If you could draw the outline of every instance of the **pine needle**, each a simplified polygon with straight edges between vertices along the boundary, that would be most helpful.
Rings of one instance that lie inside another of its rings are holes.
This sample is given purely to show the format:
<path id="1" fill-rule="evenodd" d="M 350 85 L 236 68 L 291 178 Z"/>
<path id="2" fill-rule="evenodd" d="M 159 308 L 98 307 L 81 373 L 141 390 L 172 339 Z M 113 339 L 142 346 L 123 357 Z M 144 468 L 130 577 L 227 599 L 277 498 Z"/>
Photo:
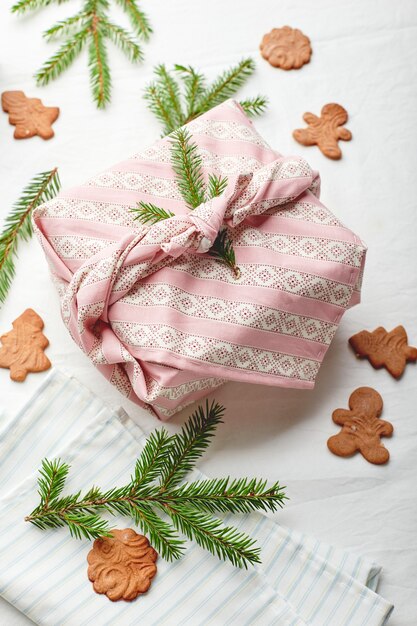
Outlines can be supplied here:
<path id="1" fill-rule="evenodd" d="M 31 215 L 33 210 L 41 204 L 53 198 L 58 192 L 60 188 L 60 183 L 57 168 L 36 175 L 24 190 L 21 196 L 12 209 L 10 213 L 6 218 L 3 231 L 0 236 L 0 303 L 4 303 L 15 274 L 15 261 L 19 240 L 28 240 L 32 235 Z"/>
<path id="2" fill-rule="evenodd" d="M 48 41 L 66 38 L 59 49 L 49 58 L 35 75 L 38 85 L 45 85 L 59 77 L 73 62 L 86 46 L 88 51 L 88 63 L 90 75 L 90 84 L 93 98 L 98 108 L 104 108 L 111 98 L 111 79 L 105 40 L 109 40 L 114 44 L 134 63 L 143 60 L 143 53 L 137 37 L 147 40 L 152 31 L 146 16 L 139 7 L 136 0 L 115 0 L 122 8 L 127 15 L 134 32 L 133 34 L 112 22 L 107 15 L 110 9 L 110 0 L 83 0 L 82 8 L 78 13 L 64 20 L 60 21 L 45 31 L 44 36 Z M 67 0 L 19 0 L 12 8 L 12 12 L 20 14 L 47 6 L 53 2 L 60 3 Z"/>
<path id="3" fill-rule="evenodd" d="M 152 544 L 162 557 L 170 561 L 182 557 L 185 547 L 183 536 L 196 541 L 199 545 L 221 559 L 228 560 L 239 568 L 260 562 L 260 550 L 255 544 L 255 540 L 232 526 L 226 526 L 212 514 L 217 512 L 246 514 L 256 510 L 275 511 L 283 505 L 287 497 L 277 481 L 269 487 L 266 480 L 251 478 L 230 479 L 226 478 L 183 482 L 185 476 L 208 447 L 224 414 L 224 408 L 216 403 L 207 403 L 203 406 L 199 406 L 179 434 L 169 435 L 164 428 L 154 432 L 148 438 L 128 485 L 104 491 L 94 486 L 84 494 L 62 495 L 70 467 L 60 459 L 42 462 L 38 481 L 39 505 L 24 519 L 42 530 L 67 527 L 72 537 L 92 539 L 111 535 L 111 526 L 100 514 L 105 513 L 131 518 L 149 538 Z"/>

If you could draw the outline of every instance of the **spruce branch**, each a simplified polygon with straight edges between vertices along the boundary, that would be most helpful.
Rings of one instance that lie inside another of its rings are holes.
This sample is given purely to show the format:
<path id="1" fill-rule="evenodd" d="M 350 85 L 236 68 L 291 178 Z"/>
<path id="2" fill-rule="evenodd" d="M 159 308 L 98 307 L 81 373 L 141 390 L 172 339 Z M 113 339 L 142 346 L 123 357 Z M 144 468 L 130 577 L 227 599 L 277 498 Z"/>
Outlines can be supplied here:
<path id="1" fill-rule="evenodd" d="M 89 26 L 84 26 L 60 47 L 56 53 L 49 58 L 37 72 L 35 76 L 38 85 L 46 85 L 52 80 L 57 78 L 69 67 L 81 52 L 89 37 Z"/>
<path id="2" fill-rule="evenodd" d="M 247 568 L 248 564 L 260 563 L 260 548 L 253 548 L 256 542 L 244 533 L 231 526 L 224 526 L 220 520 L 190 507 L 174 505 L 168 508 L 168 513 L 176 529 L 205 549 L 223 560 L 230 560 L 234 566 Z"/>
<path id="3" fill-rule="evenodd" d="M 198 101 L 198 110 L 204 112 L 221 103 L 225 100 L 235 95 L 253 73 L 255 69 L 255 64 L 252 58 L 246 58 L 241 61 L 235 66 L 223 72 L 203 94 Z"/>
<path id="4" fill-rule="evenodd" d="M 149 436 L 128 484 L 103 491 L 98 487 L 93 487 L 84 494 L 62 495 L 70 467 L 60 459 L 42 462 L 38 481 L 39 505 L 24 519 L 43 530 L 66 526 L 71 535 L 77 538 L 93 539 L 103 536 L 111 536 L 112 526 L 101 514 L 105 513 L 130 518 L 140 527 L 163 558 L 170 560 L 181 558 L 185 548 L 184 536 L 195 541 L 211 553 L 240 567 L 259 562 L 259 549 L 252 538 L 231 526 L 225 526 L 213 513 L 247 513 L 258 510 L 275 511 L 284 504 L 286 497 L 282 488 L 277 481 L 268 487 L 266 480 L 251 478 L 232 479 L 228 478 L 199 480 L 189 483 L 183 482 L 185 476 L 208 447 L 224 414 L 224 408 L 216 403 L 201 405 L 178 434 L 170 435 L 163 429 L 156 431 Z"/>
<path id="5" fill-rule="evenodd" d="M 210 174 L 206 186 L 203 173 L 202 160 L 198 152 L 197 144 L 193 143 L 191 137 L 186 128 L 182 128 L 173 133 L 171 140 L 171 161 L 176 177 L 178 188 L 188 208 L 192 210 L 205 201 L 221 195 L 227 187 L 228 178 Z M 222 228 L 219 232 L 212 246 L 208 252 L 215 260 L 230 268 L 237 280 L 240 276 L 240 270 L 237 266 L 234 248 L 226 228 Z M 173 217 L 174 214 L 151 203 L 141 201 L 137 207 L 130 210 L 135 213 L 135 218 L 143 224 L 153 225 L 160 221 Z"/>
<path id="6" fill-rule="evenodd" d="M 161 90 L 160 86 L 155 82 L 151 82 L 146 88 L 144 97 L 150 110 L 162 124 L 164 130 L 163 134 L 167 135 L 176 128 L 176 123 L 174 113 L 167 103 L 165 95 Z"/>
<path id="7" fill-rule="evenodd" d="M 104 108 L 110 100 L 111 94 L 111 81 L 106 44 L 106 39 L 110 41 L 122 50 L 129 60 L 134 63 L 143 60 L 143 54 L 138 38 L 147 40 L 152 32 L 147 18 L 138 5 L 137 0 L 115 0 L 127 15 L 134 33 L 113 23 L 108 17 L 110 6 L 110 0 L 83 0 L 82 8 L 78 13 L 64 20 L 60 21 L 45 31 L 44 36 L 48 41 L 65 39 L 59 49 L 49 58 L 35 75 L 38 85 L 45 85 L 57 78 L 70 66 L 78 55 L 87 47 L 91 92 L 98 108 Z M 21 13 L 47 6 L 54 1 L 60 3 L 67 0 L 19 0 L 12 8 L 12 12 Z"/>
<path id="8" fill-rule="evenodd" d="M 23 14 L 30 11 L 37 10 L 55 3 L 56 4 L 63 4 L 69 0 L 20 0 L 14 4 L 10 10 L 14 13 Z"/>
<path id="9" fill-rule="evenodd" d="M 199 206 L 205 199 L 205 186 L 202 165 L 202 159 L 198 152 L 197 144 L 191 142 L 191 136 L 186 128 L 180 128 L 172 135 L 171 142 L 171 160 L 172 166 L 177 178 L 177 184 L 180 192 L 188 208 L 193 209 Z"/>
<path id="10" fill-rule="evenodd" d="M 159 221 L 167 219 L 174 216 L 174 214 L 170 212 L 151 203 L 146 203 L 141 201 L 137 207 L 130 209 L 135 215 L 134 219 L 139 221 L 143 224 L 149 224 L 153 225 Z"/>
<path id="11" fill-rule="evenodd" d="M 41 204 L 51 199 L 59 192 L 60 184 L 57 167 L 52 170 L 36 175 L 23 191 L 21 195 L 6 218 L 3 231 L 0 235 L 0 303 L 4 303 L 15 274 L 15 259 L 17 255 L 19 240 L 28 240 L 32 235 L 31 215 L 33 210 Z"/>
<path id="12" fill-rule="evenodd" d="M 249 117 L 254 117 L 260 115 L 264 112 L 267 107 L 268 102 L 267 98 L 260 96 L 250 98 L 240 101 L 240 104 L 245 112 Z"/>
<path id="13" fill-rule="evenodd" d="M 154 72 L 157 78 L 156 83 L 159 92 L 164 98 L 166 108 L 167 106 L 171 111 L 176 128 L 183 124 L 184 115 L 180 100 L 180 91 L 179 86 L 175 79 L 167 70 L 165 65 L 161 64 L 154 69 Z"/>
<path id="14" fill-rule="evenodd" d="M 208 253 L 211 256 L 224 265 L 231 268 L 236 279 L 240 277 L 241 273 L 236 264 L 236 259 L 233 244 L 229 236 L 227 229 L 223 228 L 218 234 L 213 244 Z"/>
<path id="15" fill-rule="evenodd" d="M 204 92 L 206 81 L 204 75 L 198 72 L 190 66 L 187 67 L 176 64 L 173 69 L 180 74 L 184 85 L 184 97 L 187 107 L 187 111 L 185 120 L 181 120 L 183 124 L 192 119 L 196 111 L 196 104 L 198 100 Z"/>
<path id="16" fill-rule="evenodd" d="M 227 186 L 228 182 L 227 177 L 223 177 L 215 175 L 210 174 L 208 181 L 207 193 L 208 199 L 212 199 L 212 198 L 220 196 L 225 190 Z"/>
<path id="17" fill-rule="evenodd" d="M 144 97 L 149 108 L 163 125 L 163 131 L 165 135 L 170 133 L 233 96 L 245 83 L 254 71 L 255 65 L 251 57 L 243 60 L 235 66 L 227 70 L 217 77 L 212 84 L 207 87 L 205 76 L 190 66 L 174 65 L 173 72 L 168 70 L 165 65 L 159 65 L 154 69 L 155 80 L 146 87 Z M 260 115 L 266 107 L 267 99 L 261 96 L 242 100 L 241 105 L 250 116 Z"/>
<path id="18" fill-rule="evenodd" d="M 153 32 L 148 19 L 146 15 L 140 8 L 136 0 L 115 0 L 123 9 L 130 19 L 130 21 L 136 33 L 140 36 L 146 41 L 148 41 L 152 32 Z"/>
<path id="19" fill-rule="evenodd" d="M 170 489 L 179 484 L 186 474 L 194 468 L 195 464 L 209 445 L 219 423 L 222 423 L 222 419 L 224 414 L 224 407 L 213 401 L 210 405 L 207 400 L 205 406 L 200 405 L 191 416 L 186 424 L 173 440 L 161 475 L 161 479 L 159 485 L 162 492 Z"/>

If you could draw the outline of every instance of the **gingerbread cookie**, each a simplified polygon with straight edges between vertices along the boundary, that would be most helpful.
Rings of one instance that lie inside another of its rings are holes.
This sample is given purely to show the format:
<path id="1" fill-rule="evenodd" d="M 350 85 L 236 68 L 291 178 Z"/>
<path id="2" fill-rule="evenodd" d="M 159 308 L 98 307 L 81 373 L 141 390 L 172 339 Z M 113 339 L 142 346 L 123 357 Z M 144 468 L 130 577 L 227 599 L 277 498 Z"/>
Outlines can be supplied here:
<path id="1" fill-rule="evenodd" d="M 401 377 L 405 369 L 407 362 L 413 362 L 417 361 L 417 348 L 408 345 L 407 333 L 401 324 L 388 333 L 383 327 L 379 327 L 372 332 L 366 331 L 362 331 L 356 334 L 349 339 L 349 343 L 354 350 L 357 356 L 361 358 L 367 358 L 374 368 L 378 368 L 385 367 L 392 376 L 397 379 Z"/>
<path id="2" fill-rule="evenodd" d="M 347 457 L 351 456 L 358 450 L 368 462 L 375 464 L 385 464 L 389 459 L 389 453 L 380 440 L 381 436 L 390 437 L 393 432 L 393 426 L 389 422 L 379 419 L 383 406 L 383 400 L 379 393 L 370 387 L 360 387 L 353 392 L 349 399 L 349 406 L 350 410 L 338 409 L 333 412 L 332 417 L 333 421 L 342 427 L 341 433 L 329 438 L 327 444 L 330 451 L 338 456 Z"/>
<path id="3" fill-rule="evenodd" d="M 352 133 L 342 126 L 348 121 L 348 113 L 341 105 L 334 103 L 324 105 L 321 111 L 321 118 L 311 113 L 305 113 L 302 118 L 310 127 L 303 129 L 298 129 L 293 132 L 293 136 L 297 142 L 306 146 L 317 145 L 323 154 L 327 157 L 336 160 L 340 159 L 342 155 L 338 142 L 340 140 L 348 141 L 352 139 Z"/>
<path id="4" fill-rule="evenodd" d="M 156 574 L 157 570 L 155 563 L 157 559 L 157 553 L 150 545 L 147 538 L 128 528 L 123 530 L 111 530 L 113 537 L 105 537 L 95 540 L 92 549 L 89 553 L 87 559 L 89 564 L 88 571 L 88 578 L 93 584 L 94 591 L 99 594 L 106 594 L 111 601 L 125 600 L 132 601 L 149 590 L 152 580 Z"/>
<path id="5" fill-rule="evenodd" d="M 9 123 L 16 126 L 14 134 L 14 138 L 19 139 L 29 138 L 37 135 L 44 139 L 50 139 L 55 135 L 51 125 L 58 119 L 60 109 L 57 107 L 47 107 L 43 105 L 41 100 L 37 98 L 27 98 L 23 91 L 7 91 L 2 93 L 2 107 L 5 112 L 9 113 Z"/>
<path id="6" fill-rule="evenodd" d="M 3 345 L 0 349 L 0 368 L 6 368 L 10 369 L 10 378 L 15 381 L 19 382 L 23 382 L 29 372 L 41 372 L 47 370 L 51 367 L 51 363 L 44 353 L 44 351 L 49 344 L 48 340 L 42 332 L 44 325 L 43 321 L 37 313 L 31 309 L 28 309 L 14 321 L 12 330 L 0 337 L 0 341 Z"/>
<path id="7" fill-rule="evenodd" d="M 263 57 L 274 67 L 278 67 L 285 70 L 298 69 L 310 61 L 312 51 L 309 38 L 302 33 L 299 29 L 294 29 L 288 26 L 280 28 L 275 28 L 269 33 L 264 36 L 260 45 L 260 50 Z"/>

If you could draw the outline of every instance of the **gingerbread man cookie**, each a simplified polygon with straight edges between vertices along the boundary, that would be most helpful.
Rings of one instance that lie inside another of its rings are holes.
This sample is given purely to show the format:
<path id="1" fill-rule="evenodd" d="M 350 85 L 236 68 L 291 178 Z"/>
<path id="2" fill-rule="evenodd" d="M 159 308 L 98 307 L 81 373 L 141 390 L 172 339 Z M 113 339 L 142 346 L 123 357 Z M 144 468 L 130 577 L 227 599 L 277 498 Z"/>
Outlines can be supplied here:
<path id="1" fill-rule="evenodd" d="M 105 537 L 95 540 L 92 549 L 89 553 L 87 559 L 89 564 L 88 571 L 88 578 L 93 584 L 94 591 L 99 594 L 105 594 L 112 602 L 121 600 L 132 601 L 149 590 L 152 580 L 156 574 L 157 570 L 155 563 L 157 559 L 157 553 L 150 545 L 147 538 L 128 528 L 123 530 L 112 529 L 112 537 Z"/>
<path id="2" fill-rule="evenodd" d="M 310 61 L 312 51 L 309 38 L 298 29 L 294 29 L 288 26 L 283 26 L 285 27 L 272 29 L 270 33 L 264 35 L 260 45 L 260 50 L 263 57 L 274 67 L 278 67 L 285 70 L 298 69 Z"/>
<path id="3" fill-rule="evenodd" d="M 298 129 L 293 132 L 293 136 L 296 141 L 306 146 L 317 145 L 323 154 L 327 157 L 336 160 L 340 159 L 342 155 L 338 142 L 340 140 L 348 141 L 352 139 L 352 133 L 342 126 L 348 121 L 348 113 L 341 105 L 334 103 L 324 105 L 321 111 L 321 118 L 311 113 L 305 113 L 302 118 L 310 127 L 303 129 Z"/>
<path id="4" fill-rule="evenodd" d="M 379 393 L 370 387 L 360 387 L 353 392 L 349 399 L 349 410 L 337 409 L 332 414 L 333 421 L 342 427 L 341 433 L 329 438 L 327 444 L 330 451 L 338 456 L 347 457 L 351 456 L 358 450 L 368 462 L 375 464 L 385 464 L 389 459 L 389 452 L 381 442 L 380 437 L 390 437 L 393 432 L 392 423 L 379 419 L 383 406 L 383 400 Z"/>
<path id="5" fill-rule="evenodd" d="M 44 139 L 51 139 L 54 135 L 52 125 L 59 116 L 59 107 L 45 107 L 39 98 L 27 98 L 23 91 L 7 91 L 2 94 L 2 107 L 5 112 L 9 113 L 9 123 L 16 126 L 14 134 L 14 138 L 19 139 L 25 139 L 37 135 Z"/>
<path id="6" fill-rule="evenodd" d="M 417 362 L 417 348 L 408 345 L 407 333 L 401 324 L 388 333 L 382 326 L 371 332 L 365 330 L 356 334 L 349 339 L 349 343 L 359 358 L 367 358 L 373 367 L 377 369 L 384 366 L 392 376 L 397 379 L 401 377 L 405 369 L 407 362 Z"/>
<path id="7" fill-rule="evenodd" d="M 43 321 L 37 313 L 31 309 L 28 309 L 14 321 L 12 330 L 0 337 L 0 341 L 3 345 L 0 349 L 0 368 L 6 368 L 10 369 L 10 378 L 15 381 L 19 382 L 23 382 L 29 372 L 41 372 L 47 370 L 51 367 L 51 363 L 44 353 L 44 351 L 49 344 L 48 340 L 42 332 L 44 325 Z"/>

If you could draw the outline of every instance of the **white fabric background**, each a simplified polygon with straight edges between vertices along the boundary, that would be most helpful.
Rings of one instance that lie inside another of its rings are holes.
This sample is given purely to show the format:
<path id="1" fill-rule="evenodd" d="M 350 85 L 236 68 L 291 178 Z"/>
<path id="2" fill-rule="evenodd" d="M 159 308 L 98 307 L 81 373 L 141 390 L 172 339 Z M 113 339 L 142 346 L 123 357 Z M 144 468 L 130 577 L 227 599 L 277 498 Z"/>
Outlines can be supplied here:
<path id="1" fill-rule="evenodd" d="M 31 75 L 56 48 L 42 41 L 40 32 L 77 9 L 79 2 L 65 3 L 22 19 L 9 14 L 10 1 L 1 4 L 0 15 L 0 90 L 20 89 L 62 109 L 55 127 L 56 137 L 47 143 L 38 138 L 15 142 L 5 114 L 0 113 L 0 148 L 2 195 L 0 221 L 33 174 L 59 165 L 63 186 L 72 186 L 153 142 L 161 130 L 146 108 L 141 94 L 156 62 L 194 64 L 211 77 L 243 56 L 252 55 L 257 61 L 257 71 L 241 94 L 265 93 L 270 99 L 269 111 L 255 123 L 270 143 L 283 154 L 300 153 L 322 174 L 322 200 L 369 245 L 362 304 L 347 313 L 320 372 L 316 390 L 303 392 L 230 384 L 215 393 L 216 399 L 227 406 L 227 418 L 201 468 L 209 475 L 248 474 L 278 478 L 287 485 L 290 502 L 280 516 L 281 523 L 312 534 L 329 543 L 351 548 L 379 562 L 385 567 L 379 592 L 396 604 L 391 626 L 414 626 L 417 622 L 417 499 L 414 491 L 417 478 L 417 402 L 416 367 L 410 364 L 401 382 L 356 360 L 347 346 L 347 337 L 361 329 L 404 324 L 413 343 L 417 345 L 417 277 L 415 177 L 417 134 L 417 6 L 414 0 L 338 0 L 260 1 L 142 0 L 156 30 L 146 49 L 146 62 L 141 66 L 131 66 L 116 49 L 110 52 L 114 89 L 111 105 L 104 112 L 96 110 L 90 99 L 86 62 L 84 54 L 63 77 L 46 88 L 36 88 Z M 39 245 L 34 241 L 21 247 L 14 286 L 0 314 L 0 331 L 8 330 L 12 320 L 30 305 L 44 318 L 51 345 L 47 353 L 55 365 L 75 375 L 112 405 L 122 404 L 140 425 L 148 430 L 154 421 L 147 413 L 122 399 L 73 345 L 61 321 L 57 301 Z M 372 385 L 383 395 L 385 406 L 383 417 L 393 422 L 395 433 L 388 445 L 392 460 L 384 467 L 371 466 L 360 456 L 345 460 L 329 454 L 325 440 L 338 429 L 330 422 L 333 408 L 346 407 L 350 392 L 360 385 Z M 300 147 L 291 137 L 292 130 L 303 125 L 302 114 L 308 110 L 318 114 L 323 103 L 337 101 L 348 109 L 353 140 L 343 144 L 342 162 L 327 161 L 316 148 Z M 258 45 L 264 33 L 285 23 L 300 28 L 312 38 L 313 60 L 300 71 L 285 72 L 271 68 L 258 54 Z M 43 375 L 30 376 L 24 385 L 10 382 L 6 371 L 0 371 L 0 421 L 15 413 L 43 379 Z M 0 623 L 12 626 L 28 623 L 24 617 L 1 600 Z M 168 426 L 175 430 L 187 411 Z"/>

